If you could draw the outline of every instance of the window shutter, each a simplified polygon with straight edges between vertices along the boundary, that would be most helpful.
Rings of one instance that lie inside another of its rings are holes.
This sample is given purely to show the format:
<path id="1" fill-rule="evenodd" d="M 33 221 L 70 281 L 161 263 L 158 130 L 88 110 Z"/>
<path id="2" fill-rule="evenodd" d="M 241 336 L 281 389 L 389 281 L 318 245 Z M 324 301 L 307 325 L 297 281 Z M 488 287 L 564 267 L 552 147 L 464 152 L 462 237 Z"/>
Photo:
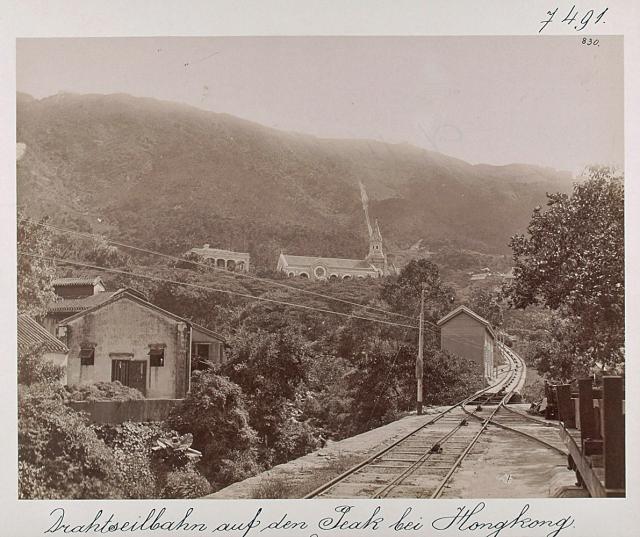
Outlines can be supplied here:
<path id="1" fill-rule="evenodd" d="M 150 359 L 150 367 L 164 367 L 164 348 L 152 348 L 149 353 Z"/>

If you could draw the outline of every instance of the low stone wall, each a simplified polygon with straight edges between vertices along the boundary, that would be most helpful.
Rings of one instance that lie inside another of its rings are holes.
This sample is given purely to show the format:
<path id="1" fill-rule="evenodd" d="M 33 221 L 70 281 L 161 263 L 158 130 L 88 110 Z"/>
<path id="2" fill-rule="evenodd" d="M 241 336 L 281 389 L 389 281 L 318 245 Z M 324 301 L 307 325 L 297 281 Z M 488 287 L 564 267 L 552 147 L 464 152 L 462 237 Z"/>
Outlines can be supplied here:
<path id="1" fill-rule="evenodd" d="M 92 422 L 97 423 L 121 423 L 127 421 L 143 422 L 152 421 L 162 421 L 166 419 L 173 408 L 180 403 L 183 399 L 144 399 L 140 400 L 120 401 L 93 401 L 69 402 L 68 405 L 75 410 L 88 413 Z"/>

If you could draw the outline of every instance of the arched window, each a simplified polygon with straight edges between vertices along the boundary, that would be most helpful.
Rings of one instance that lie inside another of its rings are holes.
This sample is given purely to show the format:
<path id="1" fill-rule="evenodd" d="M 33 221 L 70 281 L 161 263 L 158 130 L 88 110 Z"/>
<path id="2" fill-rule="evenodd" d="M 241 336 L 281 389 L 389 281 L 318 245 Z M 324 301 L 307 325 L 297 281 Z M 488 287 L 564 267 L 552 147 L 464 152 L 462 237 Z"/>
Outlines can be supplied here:
<path id="1" fill-rule="evenodd" d="M 324 278 L 326 275 L 326 271 L 323 266 L 319 266 L 314 269 L 314 274 L 316 277 L 317 278 Z"/>
<path id="2" fill-rule="evenodd" d="M 309 278 L 309 275 L 305 272 L 302 272 L 298 275 L 302 278 L 307 279 Z"/>
<path id="3" fill-rule="evenodd" d="M 342 279 L 345 280 L 349 280 L 351 279 L 351 275 L 347 274 L 343 275 Z"/>
<path id="4" fill-rule="evenodd" d="M 338 280 L 338 275 L 336 274 L 331 274 L 329 278 L 329 280 L 333 281 Z"/>
<path id="5" fill-rule="evenodd" d="M 289 274 L 287 274 L 289 278 L 291 278 L 295 276 L 295 273 L 291 271 L 289 272 L 287 273 Z"/>

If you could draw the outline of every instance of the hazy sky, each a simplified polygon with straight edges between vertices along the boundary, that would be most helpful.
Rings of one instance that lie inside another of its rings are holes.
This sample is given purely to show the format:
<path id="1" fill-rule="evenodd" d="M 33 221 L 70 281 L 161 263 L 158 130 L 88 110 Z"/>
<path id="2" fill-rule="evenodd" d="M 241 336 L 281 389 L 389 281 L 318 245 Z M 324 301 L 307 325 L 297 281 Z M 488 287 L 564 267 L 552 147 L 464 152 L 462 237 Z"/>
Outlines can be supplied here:
<path id="1" fill-rule="evenodd" d="M 546 37 L 387 37 L 320 38 L 296 37 L 20 39 L 17 46 L 17 89 L 40 98 L 63 91 L 78 93 L 125 93 L 187 103 L 208 110 L 227 113 L 277 128 L 336 138 L 367 138 L 396 143 L 406 142 L 478 163 L 502 164 L 524 162 L 574 171 L 591 162 L 623 166 L 623 54 L 622 37 L 602 37 L 598 47 L 581 45 L 582 36 Z"/>

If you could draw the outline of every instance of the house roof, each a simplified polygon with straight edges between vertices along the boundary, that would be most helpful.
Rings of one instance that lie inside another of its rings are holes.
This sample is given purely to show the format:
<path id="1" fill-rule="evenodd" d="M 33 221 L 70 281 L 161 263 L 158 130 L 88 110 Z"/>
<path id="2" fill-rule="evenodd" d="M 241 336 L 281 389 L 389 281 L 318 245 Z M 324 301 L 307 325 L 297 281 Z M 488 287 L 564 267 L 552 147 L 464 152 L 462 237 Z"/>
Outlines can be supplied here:
<path id="1" fill-rule="evenodd" d="M 24 350 L 42 345 L 44 351 L 67 353 L 69 348 L 52 335 L 43 327 L 33 319 L 27 315 L 18 315 L 17 328 L 17 332 L 18 348 Z"/>
<path id="2" fill-rule="evenodd" d="M 132 289 L 121 289 L 114 292 L 104 292 L 97 295 L 93 295 L 93 297 L 101 295 L 110 295 L 103 300 L 98 302 L 90 307 L 85 308 L 65 319 L 58 326 L 63 326 L 85 315 L 122 298 L 128 298 L 142 305 L 174 319 L 189 324 L 194 329 L 220 341 L 226 345 L 225 339 L 219 334 L 168 311 L 161 308 L 144 299 L 143 295 Z M 66 300 L 60 302 L 70 302 L 76 300 Z M 77 299 L 80 301 L 84 299 Z"/>
<path id="3" fill-rule="evenodd" d="M 463 305 L 461 305 L 450 312 L 439 320 L 436 324 L 440 326 L 445 324 L 460 314 L 464 313 L 468 315 L 485 326 L 489 331 L 495 339 L 495 334 L 491 325 L 489 321 L 477 314 L 467 307 Z"/>
<path id="4" fill-rule="evenodd" d="M 68 313 L 72 314 L 86 310 L 102 303 L 108 300 L 121 291 L 102 292 L 82 298 L 73 298 L 54 301 L 48 304 L 47 309 L 47 313 Z"/>
<path id="5" fill-rule="evenodd" d="M 204 333 L 204 334 L 219 340 L 220 341 L 225 344 L 226 344 L 226 342 L 224 338 L 219 334 L 210 330 L 207 328 L 197 324 L 191 322 L 192 329 Z"/>
<path id="6" fill-rule="evenodd" d="M 58 326 L 63 326 L 87 314 L 123 298 L 128 298 L 148 308 L 179 321 L 191 324 L 189 321 L 175 314 L 161 308 L 145 300 L 137 293 L 128 289 L 121 289 L 121 290 L 114 292 L 111 297 L 103 301 L 66 318 Z M 102 295 L 106 293 L 98 293 Z"/>
<path id="7" fill-rule="evenodd" d="M 86 277 L 71 277 L 57 278 L 53 280 L 52 285 L 55 287 L 80 286 L 103 284 L 102 278 L 99 276 L 90 276 Z"/>
<path id="8" fill-rule="evenodd" d="M 351 270 L 370 270 L 375 271 L 375 269 L 368 261 L 364 260 L 349 259 L 322 257 L 303 256 L 284 254 L 280 254 L 288 266 L 303 267 L 311 267 L 320 265 L 325 266 L 328 270 L 332 269 Z"/>

